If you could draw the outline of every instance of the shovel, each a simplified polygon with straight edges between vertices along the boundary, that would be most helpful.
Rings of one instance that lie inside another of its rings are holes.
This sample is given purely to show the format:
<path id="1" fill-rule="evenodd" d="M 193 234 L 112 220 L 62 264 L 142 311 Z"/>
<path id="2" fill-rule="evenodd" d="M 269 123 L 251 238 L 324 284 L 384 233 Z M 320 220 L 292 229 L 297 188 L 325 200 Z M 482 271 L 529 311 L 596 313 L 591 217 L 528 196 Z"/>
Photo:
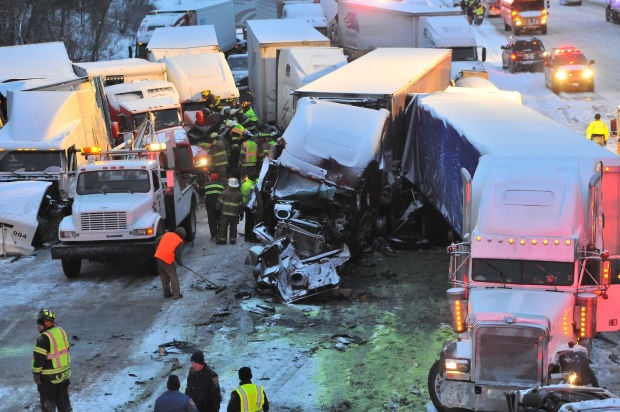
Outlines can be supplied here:
<path id="1" fill-rule="evenodd" d="M 195 271 L 188 267 L 184 265 L 177 262 L 179 265 L 205 281 L 214 288 L 215 288 L 215 294 L 217 294 L 221 292 L 227 288 L 228 287 L 224 285 L 220 286 L 211 281 L 204 276 L 201 275 Z"/>

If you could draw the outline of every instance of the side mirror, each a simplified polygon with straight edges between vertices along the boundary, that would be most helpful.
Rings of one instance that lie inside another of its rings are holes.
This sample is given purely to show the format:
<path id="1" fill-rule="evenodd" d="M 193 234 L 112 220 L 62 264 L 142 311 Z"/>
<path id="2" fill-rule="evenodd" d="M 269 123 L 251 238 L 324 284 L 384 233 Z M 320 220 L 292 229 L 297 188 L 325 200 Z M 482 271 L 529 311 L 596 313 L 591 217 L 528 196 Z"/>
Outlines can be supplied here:
<path id="1" fill-rule="evenodd" d="M 546 4 L 546 8 L 550 8 L 550 2 L 551 1 L 547 0 Z"/>

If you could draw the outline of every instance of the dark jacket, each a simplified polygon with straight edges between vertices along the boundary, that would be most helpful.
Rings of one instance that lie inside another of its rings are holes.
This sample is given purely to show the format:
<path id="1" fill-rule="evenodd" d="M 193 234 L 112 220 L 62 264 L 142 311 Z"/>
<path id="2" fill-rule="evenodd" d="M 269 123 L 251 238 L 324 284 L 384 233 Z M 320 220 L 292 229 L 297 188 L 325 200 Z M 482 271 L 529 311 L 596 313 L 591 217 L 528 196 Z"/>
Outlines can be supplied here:
<path id="1" fill-rule="evenodd" d="M 221 193 L 218 199 L 218 203 L 221 208 L 221 214 L 225 216 L 232 216 L 236 217 L 240 215 L 243 210 L 243 205 L 242 194 L 238 188 L 234 188 L 228 187 Z"/>
<path id="2" fill-rule="evenodd" d="M 168 390 L 157 398 L 155 405 L 154 412 L 197 412 L 196 406 L 190 397 L 181 393 L 177 390 Z"/>
<path id="3" fill-rule="evenodd" d="M 196 371 L 191 367 L 187 379 L 185 394 L 192 398 L 196 405 L 199 412 L 218 412 L 221 401 L 221 394 L 219 384 L 216 384 L 213 378 L 217 378 L 218 374 L 206 365 L 201 371 Z"/>
<path id="4" fill-rule="evenodd" d="M 239 395 L 236 390 L 231 392 L 230 399 L 227 408 L 227 412 L 241 412 L 240 403 L 240 399 Z M 264 401 L 262 411 L 265 412 L 269 412 L 269 404 L 267 396 L 263 388 Z M 246 384 L 251 384 L 251 381 L 240 381 L 239 386 Z"/>

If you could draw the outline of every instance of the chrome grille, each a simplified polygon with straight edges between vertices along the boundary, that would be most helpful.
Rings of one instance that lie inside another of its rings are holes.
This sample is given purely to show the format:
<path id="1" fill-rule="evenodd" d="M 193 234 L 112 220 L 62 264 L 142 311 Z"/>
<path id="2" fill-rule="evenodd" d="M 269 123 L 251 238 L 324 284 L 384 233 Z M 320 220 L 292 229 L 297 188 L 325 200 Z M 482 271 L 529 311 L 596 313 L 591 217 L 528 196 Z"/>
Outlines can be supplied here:
<path id="1" fill-rule="evenodd" d="M 110 230 L 127 229 L 127 219 L 126 212 L 117 211 L 115 212 L 107 212 L 85 213 L 81 214 L 81 230 L 86 231 L 101 231 Z"/>

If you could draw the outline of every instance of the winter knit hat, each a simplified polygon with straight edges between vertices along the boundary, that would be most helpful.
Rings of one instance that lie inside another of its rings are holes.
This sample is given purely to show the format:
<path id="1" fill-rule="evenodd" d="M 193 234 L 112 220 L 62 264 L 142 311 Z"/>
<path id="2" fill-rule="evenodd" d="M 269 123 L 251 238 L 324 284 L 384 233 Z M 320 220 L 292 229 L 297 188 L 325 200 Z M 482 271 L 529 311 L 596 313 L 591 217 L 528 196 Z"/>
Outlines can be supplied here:
<path id="1" fill-rule="evenodd" d="M 202 351 L 197 351 L 193 353 L 191 357 L 191 361 L 194 362 L 204 365 L 205 364 L 204 355 Z"/>

